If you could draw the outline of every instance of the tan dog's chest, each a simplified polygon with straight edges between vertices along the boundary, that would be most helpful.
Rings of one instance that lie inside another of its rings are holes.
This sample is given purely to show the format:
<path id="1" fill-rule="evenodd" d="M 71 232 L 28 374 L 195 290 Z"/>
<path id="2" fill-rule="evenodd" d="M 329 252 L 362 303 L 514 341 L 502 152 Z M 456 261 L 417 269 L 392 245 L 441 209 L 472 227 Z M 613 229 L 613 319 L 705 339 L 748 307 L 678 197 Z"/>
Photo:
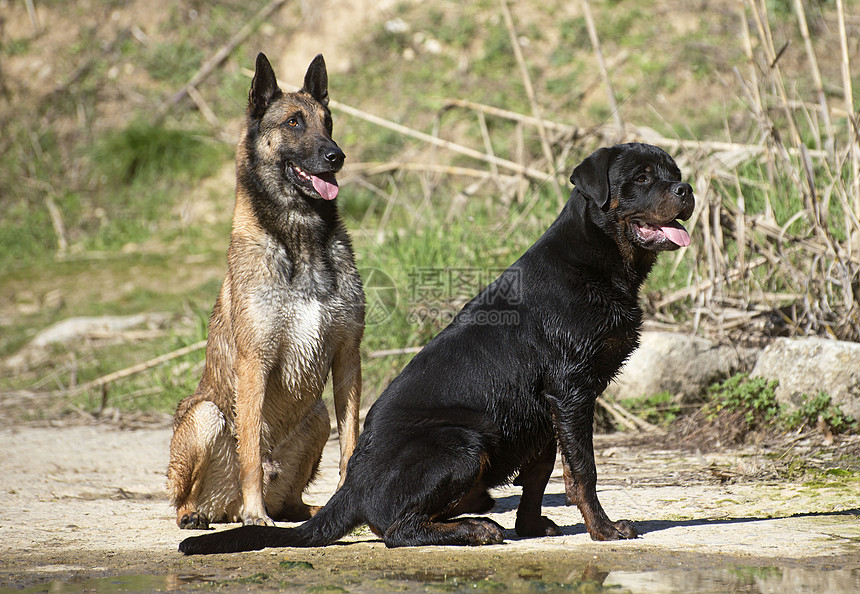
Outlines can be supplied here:
<path id="1" fill-rule="evenodd" d="M 259 280 L 252 290 L 239 293 L 232 291 L 228 293 L 231 333 L 235 343 L 231 348 L 237 352 L 246 349 L 265 353 L 260 363 L 268 373 L 262 416 L 268 424 L 280 421 L 289 424 L 303 415 L 323 389 L 333 362 L 334 348 L 338 341 L 362 330 L 361 310 L 355 306 L 356 298 L 343 290 L 359 282 L 349 274 L 330 270 L 320 273 L 321 266 L 291 260 L 283 248 L 270 241 L 252 252 L 244 248 L 242 259 L 231 259 L 228 282 L 236 286 L 236 279 L 255 273 Z M 330 251 L 337 253 L 339 246 L 334 245 Z M 300 403 L 303 399 L 309 400 L 305 406 Z"/>

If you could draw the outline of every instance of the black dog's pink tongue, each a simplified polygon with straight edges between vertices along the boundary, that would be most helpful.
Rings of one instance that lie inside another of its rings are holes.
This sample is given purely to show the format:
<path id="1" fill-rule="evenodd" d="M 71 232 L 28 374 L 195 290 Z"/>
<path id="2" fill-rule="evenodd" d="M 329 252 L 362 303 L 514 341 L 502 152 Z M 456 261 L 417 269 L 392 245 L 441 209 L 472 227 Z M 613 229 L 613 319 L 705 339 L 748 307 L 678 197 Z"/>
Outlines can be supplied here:
<path id="1" fill-rule="evenodd" d="M 323 199 L 328 200 L 334 200 L 339 192 L 339 187 L 334 175 L 330 173 L 321 173 L 319 174 L 311 174 L 311 177 L 313 186 Z"/>
<path id="2" fill-rule="evenodd" d="M 660 227 L 661 230 L 670 241 L 682 247 L 690 246 L 691 239 L 685 228 L 681 224 L 674 220 L 672 223 Z"/>

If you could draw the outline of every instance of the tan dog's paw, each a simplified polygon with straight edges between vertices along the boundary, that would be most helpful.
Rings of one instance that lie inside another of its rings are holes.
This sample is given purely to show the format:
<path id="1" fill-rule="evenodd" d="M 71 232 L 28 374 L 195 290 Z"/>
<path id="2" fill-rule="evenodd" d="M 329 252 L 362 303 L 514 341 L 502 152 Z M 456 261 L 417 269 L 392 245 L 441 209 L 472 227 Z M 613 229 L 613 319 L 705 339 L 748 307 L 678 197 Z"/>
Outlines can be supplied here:
<path id="1" fill-rule="evenodd" d="M 274 522 L 264 510 L 251 511 L 243 508 L 240 512 L 240 518 L 243 525 L 270 526 L 275 526 Z"/>
<path id="2" fill-rule="evenodd" d="M 241 516 L 242 525 L 270 526 L 275 526 L 274 521 L 266 514 L 247 514 L 243 513 Z"/>
<path id="3" fill-rule="evenodd" d="M 177 522 L 180 529 L 199 529 L 204 530 L 209 529 L 209 520 L 205 514 L 196 512 L 192 512 L 182 515 Z"/>

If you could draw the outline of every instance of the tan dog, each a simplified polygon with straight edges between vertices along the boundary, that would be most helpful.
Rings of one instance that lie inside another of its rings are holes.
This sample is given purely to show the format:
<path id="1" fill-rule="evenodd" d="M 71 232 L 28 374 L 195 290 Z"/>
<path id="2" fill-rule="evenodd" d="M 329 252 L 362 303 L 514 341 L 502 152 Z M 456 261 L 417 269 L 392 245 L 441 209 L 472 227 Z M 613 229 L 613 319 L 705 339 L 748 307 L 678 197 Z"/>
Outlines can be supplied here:
<path id="1" fill-rule="evenodd" d="M 205 366 L 197 391 L 181 401 L 176 411 L 168 472 L 168 491 L 181 528 L 205 528 L 212 522 L 272 525 L 274 520 L 304 520 L 317 511 L 304 503 L 301 495 L 315 475 L 330 428 L 328 412 L 320 397 L 331 371 L 340 445 L 341 483 L 357 439 L 361 378 L 359 349 L 364 325 L 364 296 L 349 239 L 335 205 L 338 188 L 334 175 L 343 166 L 344 154 L 331 138 L 332 124 L 328 105 L 327 71 L 321 54 L 310 63 L 300 92 L 282 93 L 266 56 L 259 54 L 249 96 L 247 119 L 237 150 L 237 186 L 227 273 L 210 319 Z"/>

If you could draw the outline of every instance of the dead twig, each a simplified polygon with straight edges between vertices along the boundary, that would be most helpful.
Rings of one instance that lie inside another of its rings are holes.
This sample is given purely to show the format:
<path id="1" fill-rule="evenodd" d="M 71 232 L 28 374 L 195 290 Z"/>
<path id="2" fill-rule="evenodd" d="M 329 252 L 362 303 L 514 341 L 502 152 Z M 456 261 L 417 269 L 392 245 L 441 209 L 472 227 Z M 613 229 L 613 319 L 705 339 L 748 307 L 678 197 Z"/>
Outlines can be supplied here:
<path id="1" fill-rule="evenodd" d="M 577 127 L 544 119 L 539 120 L 535 117 L 508 110 L 471 101 L 466 99 L 454 98 L 447 98 L 445 101 L 445 108 L 458 107 L 480 112 L 490 115 L 530 125 L 537 126 L 540 122 L 547 130 L 554 130 L 566 134 L 572 134 L 576 137 L 584 135 L 584 131 Z"/>
<path id="2" fill-rule="evenodd" d="M 522 174 L 538 181 L 545 181 L 551 174 L 476 150 L 408 127 L 391 121 L 337 101 L 331 100 L 328 107 L 335 110 L 415 139 L 488 163 L 492 163 L 507 170 Z M 280 87 L 288 91 L 296 91 L 299 87 L 279 82 Z M 250 71 L 246 71 L 251 75 Z"/>
<path id="3" fill-rule="evenodd" d="M 358 173 L 366 175 L 377 175 L 394 171 L 405 171 L 435 173 L 453 176 L 473 177 L 483 179 L 490 177 L 497 177 L 502 181 L 509 182 L 517 176 L 493 173 L 485 170 L 464 167 L 427 163 L 390 161 L 377 163 L 370 162 L 351 164 L 346 171 L 347 176 Z"/>
<path id="4" fill-rule="evenodd" d="M 655 433 L 665 433 L 663 430 L 628 411 L 613 400 L 603 394 L 597 399 L 597 403 L 604 407 L 617 422 L 627 428 L 636 431 L 643 431 Z"/>
<path id="5" fill-rule="evenodd" d="M 824 124 L 825 132 L 827 136 L 827 148 L 832 151 L 835 146 L 835 132 L 830 117 L 830 111 L 827 104 L 823 81 L 815 52 L 811 40 L 802 0 L 794 0 L 794 10 L 797 17 L 799 29 L 804 42 L 805 48 L 810 64 L 810 68 L 819 104 L 820 111 Z"/>
<path id="6" fill-rule="evenodd" d="M 155 122 L 161 122 L 171 109 L 189 94 L 189 90 L 196 87 L 212 73 L 243 41 L 249 37 L 264 20 L 273 14 L 285 4 L 287 0 L 272 0 L 264 7 L 209 58 L 182 88 L 160 105 L 155 117 Z"/>
<path id="7" fill-rule="evenodd" d="M 29 19 L 33 30 L 33 34 L 39 34 L 41 30 L 41 26 L 34 4 L 33 0 L 25 0 L 27 10 Z"/>
<path id="8" fill-rule="evenodd" d="M 581 4 L 590 40 L 594 50 L 601 76 L 606 87 L 610 109 L 616 126 L 621 136 L 624 137 L 624 123 L 621 117 L 615 95 L 602 52 L 600 43 L 593 17 L 589 5 L 588 0 L 581 0 Z"/>
<path id="9" fill-rule="evenodd" d="M 194 102 L 201 114 L 212 127 L 218 127 L 219 123 L 218 119 L 196 87 L 190 86 L 187 90 L 189 98 Z"/>
<path id="10" fill-rule="evenodd" d="M 418 346 L 416 347 L 408 347 L 396 349 L 382 350 L 373 351 L 368 354 L 368 358 L 379 358 L 409 354 L 415 354 L 422 350 L 423 347 Z"/>
<path id="11" fill-rule="evenodd" d="M 733 161 L 760 156 L 766 156 L 769 152 L 768 147 L 763 145 L 722 141 L 712 141 L 666 137 L 647 127 L 626 125 L 627 138 L 643 140 L 669 150 L 685 150 L 701 155 L 714 155 L 720 160 L 724 160 L 731 156 Z M 497 117 L 532 126 L 538 126 L 538 120 L 534 117 L 492 106 L 458 98 L 446 98 L 445 108 L 458 107 L 478 111 Z M 543 119 L 542 122 L 546 130 L 551 130 L 567 135 L 576 140 L 592 134 L 597 134 L 607 139 L 618 136 L 619 130 L 611 126 L 603 126 L 594 130 L 588 130 L 569 124 Z M 827 151 L 814 149 L 808 151 L 810 156 L 817 158 L 827 158 Z M 798 150 L 789 148 L 788 153 L 793 156 L 799 154 Z"/>
<path id="12" fill-rule="evenodd" d="M 533 116 L 536 122 L 542 150 L 550 171 L 554 172 L 556 168 L 556 162 L 546 132 L 540 110 L 525 60 L 523 56 L 511 14 L 506 0 L 499 0 L 500 5 L 508 32 L 515 58 L 518 64 L 526 94 L 531 106 Z M 564 197 L 556 176 L 552 174 L 550 178 L 556 196 L 560 204 L 564 204 Z"/>
<path id="13" fill-rule="evenodd" d="M 859 134 L 857 116 L 854 111 L 854 104 L 848 45 L 843 0 L 836 0 L 840 39 L 842 80 L 843 78 L 844 102 L 848 120 L 848 143 L 852 172 L 851 192 L 854 198 L 854 212 L 855 218 L 860 219 L 860 147 L 858 147 L 858 138 Z"/>
<path id="14" fill-rule="evenodd" d="M 207 340 L 203 340 L 136 365 L 106 375 L 77 387 L 68 390 L 67 395 L 72 396 L 100 388 L 105 389 L 110 384 L 114 382 L 143 372 L 151 368 L 201 349 L 205 348 Z"/>
<path id="15" fill-rule="evenodd" d="M 51 196 L 46 197 L 46 206 L 48 210 L 57 239 L 58 247 L 58 255 L 64 255 L 67 251 L 68 247 L 68 243 L 66 235 L 66 230 L 62 213 Z"/>
<path id="16" fill-rule="evenodd" d="M 710 278 L 673 292 L 653 305 L 656 310 L 662 309 L 671 304 L 703 292 L 712 287 L 718 282 L 715 278 Z M 750 262 L 745 269 L 735 268 L 724 277 L 730 279 L 738 279 L 748 270 L 766 264 L 769 260 L 763 256 Z"/>

